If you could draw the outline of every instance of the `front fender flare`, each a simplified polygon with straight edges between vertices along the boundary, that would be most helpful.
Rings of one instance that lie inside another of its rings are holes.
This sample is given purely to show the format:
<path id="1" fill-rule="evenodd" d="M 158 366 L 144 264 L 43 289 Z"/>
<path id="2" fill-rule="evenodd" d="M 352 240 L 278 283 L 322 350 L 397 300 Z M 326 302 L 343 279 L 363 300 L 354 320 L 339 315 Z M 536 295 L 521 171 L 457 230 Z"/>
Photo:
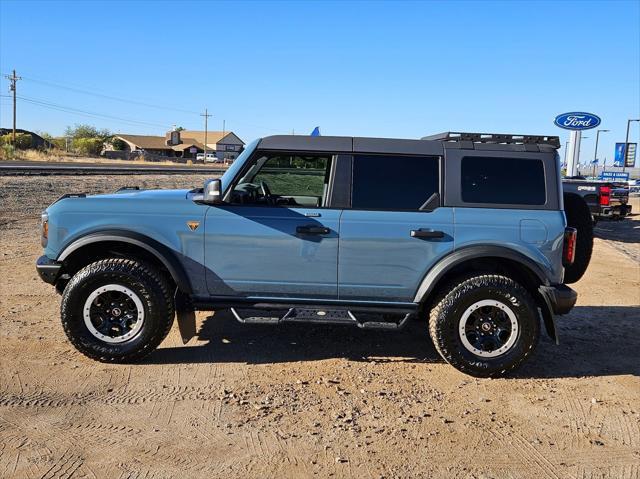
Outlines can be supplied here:
<path id="1" fill-rule="evenodd" d="M 186 273 L 182 264 L 178 258 L 181 253 L 177 252 L 160 242 L 140 233 L 124 230 L 117 230 L 113 229 L 92 232 L 73 240 L 63 248 L 56 259 L 60 262 L 64 262 L 71 254 L 83 247 L 93 244 L 104 242 L 119 242 L 134 245 L 143 249 L 151 254 L 162 263 L 165 268 L 169 271 L 179 290 L 190 295 L 193 291 L 188 275 Z"/>

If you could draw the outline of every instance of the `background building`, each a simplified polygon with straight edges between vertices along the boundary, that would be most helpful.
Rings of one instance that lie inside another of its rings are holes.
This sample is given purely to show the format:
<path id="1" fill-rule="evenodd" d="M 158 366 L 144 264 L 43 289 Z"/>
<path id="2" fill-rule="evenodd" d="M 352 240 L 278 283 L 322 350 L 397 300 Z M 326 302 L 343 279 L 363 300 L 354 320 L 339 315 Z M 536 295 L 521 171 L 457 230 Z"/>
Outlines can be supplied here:
<path id="1" fill-rule="evenodd" d="M 114 135 L 115 139 L 121 140 L 124 144 L 124 149 L 120 150 L 108 149 L 105 153 L 106 157 L 117 158 L 128 158 L 143 153 L 147 156 L 171 159 L 194 159 L 198 153 L 203 153 L 205 149 L 205 131 L 173 130 L 168 132 L 163 136 L 156 136 L 121 134 Z M 209 131 L 207 135 L 207 152 L 214 153 L 219 159 L 235 160 L 244 147 L 244 143 L 234 132 Z"/>
<path id="2" fill-rule="evenodd" d="M 208 131 L 207 134 L 207 150 L 214 152 L 219 159 L 235 160 L 243 149 L 245 143 L 233 132 Z M 193 138 L 201 144 L 205 143 L 205 131 L 200 131 L 184 130 L 180 132 L 183 137 Z"/>

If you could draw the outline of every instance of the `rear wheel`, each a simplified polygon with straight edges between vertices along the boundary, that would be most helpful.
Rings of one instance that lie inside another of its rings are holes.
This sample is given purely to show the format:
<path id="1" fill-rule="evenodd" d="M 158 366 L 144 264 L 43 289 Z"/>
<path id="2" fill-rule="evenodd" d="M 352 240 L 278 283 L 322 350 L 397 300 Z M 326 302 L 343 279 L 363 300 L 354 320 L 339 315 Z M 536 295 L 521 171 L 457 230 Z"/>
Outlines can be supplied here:
<path id="1" fill-rule="evenodd" d="M 496 275 L 478 275 L 465 280 L 448 291 L 431 311 L 429 322 L 430 335 L 437 350 L 446 361 L 460 371 L 478 377 L 494 377 L 503 375 L 517 368 L 534 350 L 539 338 L 539 323 L 537 307 L 528 292 L 520 285 L 508 277 Z"/>
<path id="2" fill-rule="evenodd" d="M 174 309 L 169 287 L 163 276 L 151 266 L 138 261 L 121 259 L 106 259 L 91 264 L 76 273 L 64 290 L 61 308 L 62 321 L 65 332 L 70 340 L 79 351 L 91 358 L 107 362 L 127 362 L 139 359 L 154 350 L 169 332 L 173 321 Z"/>

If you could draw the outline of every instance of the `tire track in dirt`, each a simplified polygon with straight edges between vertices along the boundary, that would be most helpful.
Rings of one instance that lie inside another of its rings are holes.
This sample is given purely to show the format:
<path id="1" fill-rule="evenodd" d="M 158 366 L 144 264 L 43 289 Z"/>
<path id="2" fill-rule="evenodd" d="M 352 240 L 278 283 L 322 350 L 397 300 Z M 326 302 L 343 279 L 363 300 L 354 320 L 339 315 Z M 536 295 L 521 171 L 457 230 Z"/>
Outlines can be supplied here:
<path id="1" fill-rule="evenodd" d="M 503 433 L 497 430 L 489 430 L 501 444 L 513 446 L 510 448 L 521 460 L 520 464 L 526 465 L 535 470 L 538 478 L 557 479 L 562 479 L 560 475 L 556 472 L 556 467 L 540 453 L 537 449 L 518 433 L 514 433 L 510 436 L 507 436 Z"/>
<path id="2" fill-rule="evenodd" d="M 640 479 L 640 465 L 636 464 L 631 465 L 615 466 L 605 466 L 599 467 L 595 466 L 580 466 L 575 479 Z"/>
<path id="3" fill-rule="evenodd" d="M 588 441 L 583 440 L 587 432 L 585 429 L 587 425 L 587 419 L 584 410 L 579 402 L 571 392 L 563 394 L 564 403 L 567 409 L 568 413 L 566 416 L 568 418 L 570 431 L 570 447 L 575 448 L 580 447 Z"/>
<path id="4" fill-rule="evenodd" d="M 599 403 L 593 403 L 586 410 L 582 401 L 571 394 L 564 394 L 564 402 L 568 411 L 569 424 L 571 433 L 571 447 L 578 448 L 592 444 L 594 438 L 606 442 L 613 440 L 623 445 L 638 450 L 640 443 L 640 424 L 632 418 L 630 414 L 596 405 Z"/>
<path id="5" fill-rule="evenodd" d="M 95 423 L 66 425 L 62 424 L 51 424 L 45 429 L 35 427 L 31 418 L 21 414 L 17 418 L 26 426 L 13 424 L 18 434 L 13 435 L 15 445 L 14 450 L 42 448 L 46 444 L 56 444 L 66 448 L 62 454 L 57 455 L 51 449 L 47 448 L 48 453 L 37 462 L 41 469 L 46 468 L 44 473 L 29 474 L 24 477 L 35 477 L 60 479 L 70 477 L 84 465 L 83 451 L 95 447 L 115 446 L 119 449 L 135 450 L 145 464 L 156 465 L 163 470 L 174 468 L 174 473 L 165 477 L 174 477 L 186 471 L 215 473 L 219 465 L 203 462 L 195 452 L 186 454 L 170 449 L 165 452 L 159 444 L 166 442 L 166 437 L 155 438 L 148 432 L 128 427 Z M 120 461 L 116 461 L 117 466 L 121 466 Z"/>
<path id="6" fill-rule="evenodd" d="M 84 461 L 81 457 L 71 453 L 67 450 L 60 456 L 57 459 L 45 473 L 41 477 L 41 479 L 70 479 L 74 474 L 84 463 Z"/>
<path id="7" fill-rule="evenodd" d="M 69 397 L 59 393 L 47 393 L 40 391 L 23 394 L 6 394 L 0 397 L 0 407 L 48 408 L 56 408 L 74 406 L 84 406 L 96 403 L 118 405 L 137 405 L 147 403 L 178 401 L 210 401 L 217 400 L 219 393 L 217 387 L 175 386 L 164 386 L 157 388 L 142 390 L 131 390 L 125 388 L 105 393 L 92 392 L 83 394 L 75 394 Z"/>
<path id="8" fill-rule="evenodd" d="M 13 472 L 9 477 L 47 477 L 47 474 L 58 474 L 62 469 L 66 470 L 66 467 L 56 467 L 61 463 L 67 462 L 64 458 L 66 451 L 55 459 L 55 448 L 51 449 L 48 445 L 53 443 L 57 440 L 69 450 L 75 446 L 71 443 L 66 443 L 65 437 L 56 438 L 36 426 L 31 418 L 24 417 L 19 413 L 12 415 L 12 421 L 0 415 L 0 421 L 7 425 L 5 433 L 0 436 L 3 442 L 16 445 L 7 453 L 15 451 L 16 455 Z M 22 475 L 23 469 L 28 470 L 26 475 Z M 19 467 L 21 462 L 24 463 L 24 467 Z M 43 475 L 40 470 L 45 470 Z M 83 465 L 79 463 L 78 468 Z M 74 473 L 77 470 L 72 468 Z M 52 477 L 60 477 L 54 475 Z"/>

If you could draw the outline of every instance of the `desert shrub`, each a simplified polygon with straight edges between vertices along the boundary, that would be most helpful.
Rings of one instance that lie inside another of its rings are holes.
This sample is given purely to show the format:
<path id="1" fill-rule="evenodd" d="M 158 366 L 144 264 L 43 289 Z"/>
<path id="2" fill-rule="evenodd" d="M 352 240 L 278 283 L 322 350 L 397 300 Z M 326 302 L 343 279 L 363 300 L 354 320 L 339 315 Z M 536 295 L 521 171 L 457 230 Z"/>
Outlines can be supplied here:
<path id="1" fill-rule="evenodd" d="M 100 154 L 103 148 L 103 138 L 77 138 L 72 141 L 73 149 L 78 153 L 82 155 L 97 156 Z"/>
<path id="2" fill-rule="evenodd" d="M 13 146 L 7 143 L 2 143 L 0 147 L 0 159 L 7 160 L 16 158 L 15 157 L 15 150 Z M 5 139 L 1 139 L 2 142 Z"/>
<path id="3" fill-rule="evenodd" d="M 66 150 L 66 146 L 67 146 L 66 142 L 66 138 L 62 137 L 57 137 L 59 138 L 52 138 L 51 141 L 54 147 L 60 150 Z"/>
<path id="4" fill-rule="evenodd" d="M 118 151 L 122 151 L 126 150 L 127 146 L 126 142 L 119 138 L 115 137 L 113 138 L 112 138 L 110 142 L 114 150 Z"/>
<path id="5" fill-rule="evenodd" d="M 20 149 L 26 149 L 31 147 L 32 143 L 32 138 L 30 134 L 24 133 L 17 133 L 16 136 L 15 148 Z M 0 137 L 0 145 L 12 145 L 12 134 L 8 134 Z"/>
<path id="6" fill-rule="evenodd" d="M 31 147 L 32 145 L 32 137 L 30 134 L 24 133 L 19 133 L 21 134 L 16 134 L 16 142 L 14 146 L 19 149 L 27 149 Z"/>
<path id="7" fill-rule="evenodd" d="M 86 138 L 87 139 L 99 138 L 103 141 L 107 140 L 112 135 L 110 131 L 106 129 L 98 129 L 90 125 L 84 124 L 77 124 L 73 127 L 68 126 L 65 131 L 65 136 L 70 137 L 74 139 Z"/>

